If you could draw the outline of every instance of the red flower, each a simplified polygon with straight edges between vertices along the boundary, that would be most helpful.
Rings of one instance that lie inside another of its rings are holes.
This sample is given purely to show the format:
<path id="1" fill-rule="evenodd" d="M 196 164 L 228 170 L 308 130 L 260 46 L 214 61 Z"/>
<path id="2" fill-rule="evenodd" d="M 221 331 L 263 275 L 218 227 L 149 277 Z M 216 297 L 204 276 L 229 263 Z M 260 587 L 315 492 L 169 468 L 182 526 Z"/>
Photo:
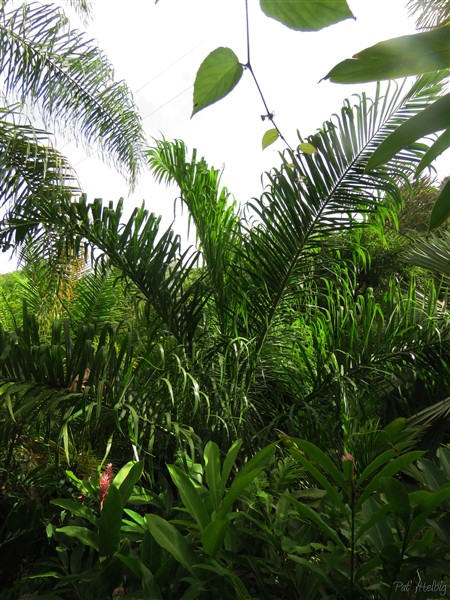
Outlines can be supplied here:
<path id="1" fill-rule="evenodd" d="M 100 509 L 102 509 L 104 500 L 107 493 L 109 487 L 113 478 L 112 463 L 109 463 L 106 467 L 105 472 L 101 475 L 100 480 Z"/>

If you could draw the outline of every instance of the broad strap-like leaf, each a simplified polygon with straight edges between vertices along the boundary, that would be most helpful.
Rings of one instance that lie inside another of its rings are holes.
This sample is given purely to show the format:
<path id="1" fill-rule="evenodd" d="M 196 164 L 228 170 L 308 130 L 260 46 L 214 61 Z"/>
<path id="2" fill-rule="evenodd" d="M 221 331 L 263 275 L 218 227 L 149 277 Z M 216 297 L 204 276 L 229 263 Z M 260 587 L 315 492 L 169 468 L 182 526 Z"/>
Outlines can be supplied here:
<path id="1" fill-rule="evenodd" d="M 380 144 L 368 161 L 366 169 L 367 171 L 386 163 L 398 152 L 419 139 L 424 137 L 429 134 L 446 129 L 448 134 L 445 139 L 449 140 L 449 131 L 448 126 L 450 102 L 450 94 L 447 94 L 437 100 L 431 105 L 401 125 Z M 441 153 L 447 148 L 443 147 Z"/>
<path id="2" fill-rule="evenodd" d="M 450 24 L 430 31 L 404 36 L 384 41 L 357 53 L 353 58 L 344 60 L 333 68 L 324 78 L 334 83 L 359 83 L 389 79 L 396 79 L 409 76 L 439 71 L 450 67 Z"/>

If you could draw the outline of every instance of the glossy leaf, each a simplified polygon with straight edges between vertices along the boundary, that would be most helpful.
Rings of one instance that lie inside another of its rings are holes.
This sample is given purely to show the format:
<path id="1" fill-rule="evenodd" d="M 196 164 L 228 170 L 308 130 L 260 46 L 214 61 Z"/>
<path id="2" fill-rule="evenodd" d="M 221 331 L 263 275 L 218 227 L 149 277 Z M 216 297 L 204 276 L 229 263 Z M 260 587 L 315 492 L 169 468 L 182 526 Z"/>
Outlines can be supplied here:
<path id="1" fill-rule="evenodd" d="M 450 101 L 450 93 L 442 97 L 413 117 L 409 119 L 395 130 L 383 141 L 370 158 L 366 167 L 366 171 L 369 171 L 380 165 L 385 164 L 401 150 L 408 146 L 417 140 L 427 135 L 444 129 L 448 127 L 448 120 Z"/>
<path id="2" fill-rule="evenodd" d="M 432 161 L 434 160 L 444 152 L 450 147 L 450 128 L 447 128 L 433 143 L 428 150 L 420 162 L 416 170 L 416 177 L 424 169 L 431 164 Z"/>
<path id="3" fill-rule="evenodd" d="M 94 514 L 92 510 L 80 502 L 75 500 L 67 499 L 55 499 L 50 501 L 51 504 L 58 506 L 68 511 L 73 515 L 78 516 L 87 520 L 92 524 L 96 524 L 97 518 Z"/>
<path id="4" fill-rule="evenodd" d="M 354 17 L 346 1 L 347 0 L 316 0 L 313 2 L 306 2 L 303 0 L 260 0 L 260 5 L 263 12 L 268 16 L 280 22 L 289 28 L 300 31 L 317 31 L 331 25 L 343 20 Z"/>
<path id="5" fill-rule="evenodd" d="M 324 78 L 334 83 L 359 83 L 399 78 L 442 70 L 450 67 L 450 25 L 434 30 L 416 34 L 408 35 L 384 41 L 359 52 L 351 59 L 346 59 L 334 67 Z"/>
<path id="6" fill-rule="evenodd" d="M 144 463 L 143 461 L 137 462 L 131 461 L 122 467 L 113 480 L 112 483 L 119 491 L 121 496 L 122 504 L 124 506 L 133 492 L 134 487 L 140 479 L 143 473 Z"/>
<path id="7" fill-rule="evenodd" d="M 173 525 L 157 515 L 149 514 L 146 518 L 150 532 L 158 544 L 165 549 L 181 564 L 188 570 L 191 571 L 193 566 L 198 562 L 198 560 L 185 538 L 177 530 Z"/>
<path id="8" fill-rule="evenodd" d="M 221 466 L 220 463 L 220 453 L 218 445 L 216 443 L 209 441 L 206 445 L 204 450 L 205 470 L 205 476 L 207 485 L 209 489 L 210 495 L 214 509 L 217 509 L 220 497 Z"/>
<path id="9" fill-rule="evenodd" d="M 210 518 L 199 493 L 189 476 L 180 469 L 173 465 L 169 465 L 168 468 L 171 478 L 177 487 L 184 505 L 195 520 L 202 531 L 210 521 Z"/>
<path id="10" fill-rule="evenodd" d="M 115 486 L 111 485 L 105 498 L 100 518 L 98 523 L 99 551 L 100 556 L 112 556 L 118 550 L 120 542 L 120 530 L 122 523 L 123 506 L 120 493 Z"/>
<path id="11" fill-rule="evenodd" d="M 424 453 L 421 451 L 411 451 L 396 458 L 384 466 L 378 474 L 374 476 L 363 492 L 356 505 L 356 509 L 358 510 L 368 497 L 380 487 L 381 487 L 381 479 L 384 477 L 390 477 L 399 472 L 407 466 L 421 457 Z"/>
<path id="12" fill-rule="evenodd" d="M 264 467 L 259 467 L 249 471 L 247 471 L 243 474 L 240 473 L 234 480 L 229 490 L 223 499 L 217 511 L 217 519 L 223 519 L 229 513 L 235 501 L 240 495 L 261 472 Z"/>
<path id="13" fill-rule="evenodd" d="M 445 185 L 435 203 L 432 210 L 429 227 L 430 231 L 438 227 L 444 223 L 450 215 L 450 180 L 448 180 Z"/>
<path id="14" fill-rule="evenodd" d="M 220 483 L 221 493 L 223 493 L 227 484 L 229 477 L 236 460 L 238 454 L 242 444 L 242 440 L 238 438 L 232 445 L 228 451 L 223 463 L 222 470 L 221 481 Z"/>
<path id="15" fill-rule="evenodd" d="M 279 137 L 279 133 L 276 128 L 272 128 L 265 132 L 262 139 L 262 147 L 263 151 L 265 149 L 276 141 Z"/>
<path id="16" fill-rule="evenodd" d="M 209 54 L 200 66 L 195 79 L 194 88 L 193 109 L 192 116 L 208 106 L 216 102 L 230 93 L 238 83 L 243 73 L 243 67 L 240 63 L 235 53 L 229 48 L 220 47 Z"/>
<path id="17" fill-rule="evenodd" d="M 70 537 L 74 537 L 80 541 L 85 545 L 90 547 L 98 551 L 99 549 L 99 543 L 97 534 L 85 527 L 75 526 L 64 526 L 56 529 L 57 532 L 64 533 Z"/>
<path id="18" fill-rule="evenodd" d="M 204 530 L 201 538 L 203 546 L 203 551 L 210 556 L 214 557 L 222 544 L 229 526 L 230 521 L 227 519 L 218 519 L 213 521 L 207 525 Z"/>

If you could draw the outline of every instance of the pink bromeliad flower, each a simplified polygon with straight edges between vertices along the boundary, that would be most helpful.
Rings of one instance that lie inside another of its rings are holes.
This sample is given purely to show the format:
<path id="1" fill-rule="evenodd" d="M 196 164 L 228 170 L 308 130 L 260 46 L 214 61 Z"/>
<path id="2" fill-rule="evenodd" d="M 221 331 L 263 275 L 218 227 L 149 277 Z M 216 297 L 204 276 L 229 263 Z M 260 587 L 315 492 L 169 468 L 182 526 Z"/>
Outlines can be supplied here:
<path id="1" fill-rule="evenodd" d="M 102 509 L 104 500 L 110 485 L 113 478 L 112 463 L 109 463 L 100 478 L 100 510 Z"/>

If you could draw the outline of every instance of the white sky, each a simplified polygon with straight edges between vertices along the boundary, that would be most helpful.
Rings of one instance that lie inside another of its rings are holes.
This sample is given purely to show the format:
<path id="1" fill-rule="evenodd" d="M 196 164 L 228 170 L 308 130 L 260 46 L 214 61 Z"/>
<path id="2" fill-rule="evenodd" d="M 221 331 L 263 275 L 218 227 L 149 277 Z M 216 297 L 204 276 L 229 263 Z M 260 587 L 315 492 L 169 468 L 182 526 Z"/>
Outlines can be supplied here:
<path id="1" fill-rule="evenodd" d="M 244 0 L 160 0 L 157 5 L 151 0 L 94 0 L 94 18 L 85 29 L 99 44 L 115 67 L 117 79 L 125 79 L 134 94 L 148 136 L 182 139 L 191 150 L 194 146 L 210 165 L 225 168 L 222 181 L 241 204 L 262 192 L 261 174 L 279 163 L 278 152 L 284 148 L 281 140 L 262 152 L 260 139 L 271 125 L 260 120 L 265 111 L 250 74 L 245 72 L 240 82 L 228 97 L 205 109 L 191 119 L 193 84 L 198 67 L 209 52 L 220 46 L 231 47 L 241 62 L 246 63 L 246 46 Z M 296 129 L 304 136 L 311 134 L 333 113 L 339 111 L 344 98 L 363 90 L 370 94 L 376 84 L 350 86 L 319 82 L 336 63 L 379 41 L 415 32 L 414 21 L 407 17 L 406 0 L 347 0 L 356 20 L 348 20 L 314 33 L 295 32 L 262 14 L 258 0 L 249 0 L 250 14 L 251 62 L 270 109 L 276 113 L 276 123 L 292 146 L 297 142 Z M 143 176 L 135 193 L 131 197 L 124 179 L 74 143 L 63 142 L 59 146 L 75 167 L 89 199 L 96 197 L 116 201 L 123 196 L 130 211 L 145 199 L 147 209 L 163 216 L 163 226 L 168 226 L 173 219 L 173 203 L 175 191 L 156 185 L 148 173 Z M 441 177 L 449 173 L 448 152 L 446 158 L 441 158 L 437 166 Z M 177 217 L 175 229 L 185 236 L 186 218 Z M 0 259 L 0 270 L 4 272 L 15 267 Z"/>

